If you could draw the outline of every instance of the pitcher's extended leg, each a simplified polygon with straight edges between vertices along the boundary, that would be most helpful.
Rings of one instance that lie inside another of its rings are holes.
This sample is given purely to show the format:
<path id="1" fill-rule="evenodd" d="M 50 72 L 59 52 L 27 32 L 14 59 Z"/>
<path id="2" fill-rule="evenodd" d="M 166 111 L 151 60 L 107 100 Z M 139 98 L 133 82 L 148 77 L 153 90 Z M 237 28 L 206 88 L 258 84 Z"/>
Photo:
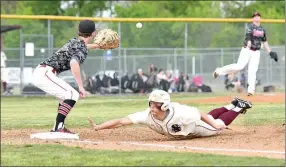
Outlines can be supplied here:
<path id="1" fill-rule="evenodd" d="M 220 76 L 228 74 L 242 70 L 246 66 L 249 61 L 250 57 L 249 52 L 251 51 L 247 48 L 242 48 L 238 59 L 237 63 L 224 66 L 216 69 L 214 73 L 214 77 Z"/>

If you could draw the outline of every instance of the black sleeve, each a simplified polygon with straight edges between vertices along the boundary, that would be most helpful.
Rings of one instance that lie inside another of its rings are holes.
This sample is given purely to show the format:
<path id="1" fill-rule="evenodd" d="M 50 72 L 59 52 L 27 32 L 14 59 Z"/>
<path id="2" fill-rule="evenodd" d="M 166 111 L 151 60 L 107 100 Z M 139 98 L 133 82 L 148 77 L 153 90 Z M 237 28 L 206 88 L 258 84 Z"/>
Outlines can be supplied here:
<path id="1" fill-rule="evenodd" d="M 84 54 L 82 50 L 81 49 L 79 44 L 76 43 L 70 46 L 72 47 L 69 49 L 69 53 L 71 57 L 71 60 L 74 59 L 80 64 L 81 61 L 84 56 Z"/>
<path id="2" fill-rule="evenodd" d="M 264 29 L 264 36 L 263 36 L 261 41 L 264 42 L 266 42 L 267 41 L 266 32 Z"/>
<path id="3" fill-rule="evenodd" d="M 79 54 L 73 55 L 71 59 L 74 59 L 80 64 L 83 53 L 81 51 L 79 52 L 77 53 Z"/>
<path id="4" fill-rule="evenodd" d="M 251 38 L 253 27 L 250 23 L 246 28 L 246 39 L 247 41 L 251 40 Z"/>

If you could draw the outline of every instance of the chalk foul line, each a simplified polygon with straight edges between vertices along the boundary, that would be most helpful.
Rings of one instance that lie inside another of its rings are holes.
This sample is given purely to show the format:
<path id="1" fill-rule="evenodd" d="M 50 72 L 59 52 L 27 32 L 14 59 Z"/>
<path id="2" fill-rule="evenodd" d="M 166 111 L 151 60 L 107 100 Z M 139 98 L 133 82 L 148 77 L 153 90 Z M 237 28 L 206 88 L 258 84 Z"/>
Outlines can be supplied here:
<path id="1" fill-rule="evenodd" d="M 189 149 L 201 151 L 212 151 L 231 152 L 242 152 L 255 153 L 259 153 L 276 154 L 284 154 L 285 156 L 285 152 L 279 151 L 265 150 L 261 150 L 243 149 L 236 149 L 218 148 L 210 148 L 198 147 L 173 145 L 160 144 L 144 143 L 137 142 L 131 141 L 120 141 L 122 142 L 117 142 L 114 144 L 123 144 L 139 146 L 154 147 L 164 148 L 175 149 Z M 105 144 L 108 142 L 100 141 L 81 140 L 62 140 L 60 141 L 73 142 L 82 143 L 93 144 L 97 145 L 98 144 Z M 109 141 L 108 143 L 110 143 Z"/>

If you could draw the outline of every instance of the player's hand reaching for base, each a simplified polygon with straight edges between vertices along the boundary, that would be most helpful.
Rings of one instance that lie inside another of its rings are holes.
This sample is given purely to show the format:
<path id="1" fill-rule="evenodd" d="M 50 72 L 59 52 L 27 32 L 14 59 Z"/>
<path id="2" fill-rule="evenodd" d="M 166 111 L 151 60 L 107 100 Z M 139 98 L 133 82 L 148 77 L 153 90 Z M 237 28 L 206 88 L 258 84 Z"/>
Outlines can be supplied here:
<path id="1" fill-rule="evenodd" d="M 94 122 L 91 117 L 88 117 L 89 122 L 90 124 L 93 129 L 93 130 L 97 131 L 97 129 L 98 131 L 97 126 Z"/>
<path id="2" fill-rule="evenodd" d="M 87 93 L 83 87 L 79 87 L 80 97 L 81 98 L 85 98 L 87 95 Z"/>

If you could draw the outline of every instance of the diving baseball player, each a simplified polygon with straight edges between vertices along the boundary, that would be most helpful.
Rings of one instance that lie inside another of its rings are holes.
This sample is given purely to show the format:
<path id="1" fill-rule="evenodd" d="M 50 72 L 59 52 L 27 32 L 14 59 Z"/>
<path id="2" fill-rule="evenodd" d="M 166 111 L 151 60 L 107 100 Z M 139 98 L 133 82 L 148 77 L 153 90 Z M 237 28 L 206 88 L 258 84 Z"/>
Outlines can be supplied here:
<path id="1" fill-rule="evenodd" d="M 216 78 L 219 76 L 228 74 L 242 70 L 248 63 L 248 86 L 247 93 L 248 91 L 248 96 L 254 95 L 255 89 L 256 78 L 256 74 L 258 69 L 260 59 L 260 55 L 261 43 L 262 42 L 267 52 L 270 56 L 273 59 L 277 62 L 278 61 L 278 57 L 276 53 L 272 51 L 271 50 L 267 41 L 266 32 L 264 28 L 260 25 L 260 21 L 261 17 L 260 13 L 256 12 L 252 15 L 253 23 L 249 24 L 247 28 L 246 37 L 244 43 L 244 45 L 241 50 L 238 60 L 236 64 L 232 64 L 217 68 L 213 73 L 213 77 Z"/>
<path id="2" fill-rule="evenodd" d="M 86 58 L 88 53 L 88 49 L 93 48 L 101 48 L 95 44 L 89 44 L 90 41 L 92 41 L 95 35 L 95 22 L 88 20 L 84 20 L 79 23 L 78 30 L 78 38 L 73 38 L 68 41 L 64 46 L 53 54 L 53 56 L 42 62 L 36 67 L 33 73 L 33 81 L 34 85 L 47 93 L 56 97 L 60 100 L 58 107 L 58 112 L 54 126 L 51 131 L 54 132 L 73 133 L 64 126 L 65 119 L 76 103 L 80 98 L 85 98 L 87 94 L 83 86 L 80 73 L 80 65 L 84 62 Z M 57 77 L 58 73 L 59 74 L 70 69 L 77 83 L 79 88 L 79 92 L 77 91 L 67 83 L 63 80 Z"/>
<path id="3" fill-rule="evenodd" d="M 106 129 L 110 129 L 133 124 L 142 124 L 147 126 L 158 133 L 171 137 L 182 139 L 199 137 L 210 136 L 214 135 L 226 128 L 239 114 L 243 113 L 245 114 L 247 109 L 251 108 L 252 106 L 251 102 L 246 101 L 236 98 L 230 104 L 220 108 L 214 109 L 207 114 L 200 112 L 197 108 L 177 103 L 171 102 L 170 95 L 166 92 L 162 90 L 156 90 L 151 92 L 148 100 L 149 102 L 149 107 L 144 111 L 131 114 L 126 117 L 118 119 L 111 120 L 98 125 L 95 124 L 90 117 L 88 118 L 91 125 L 95 131 Z"/>

